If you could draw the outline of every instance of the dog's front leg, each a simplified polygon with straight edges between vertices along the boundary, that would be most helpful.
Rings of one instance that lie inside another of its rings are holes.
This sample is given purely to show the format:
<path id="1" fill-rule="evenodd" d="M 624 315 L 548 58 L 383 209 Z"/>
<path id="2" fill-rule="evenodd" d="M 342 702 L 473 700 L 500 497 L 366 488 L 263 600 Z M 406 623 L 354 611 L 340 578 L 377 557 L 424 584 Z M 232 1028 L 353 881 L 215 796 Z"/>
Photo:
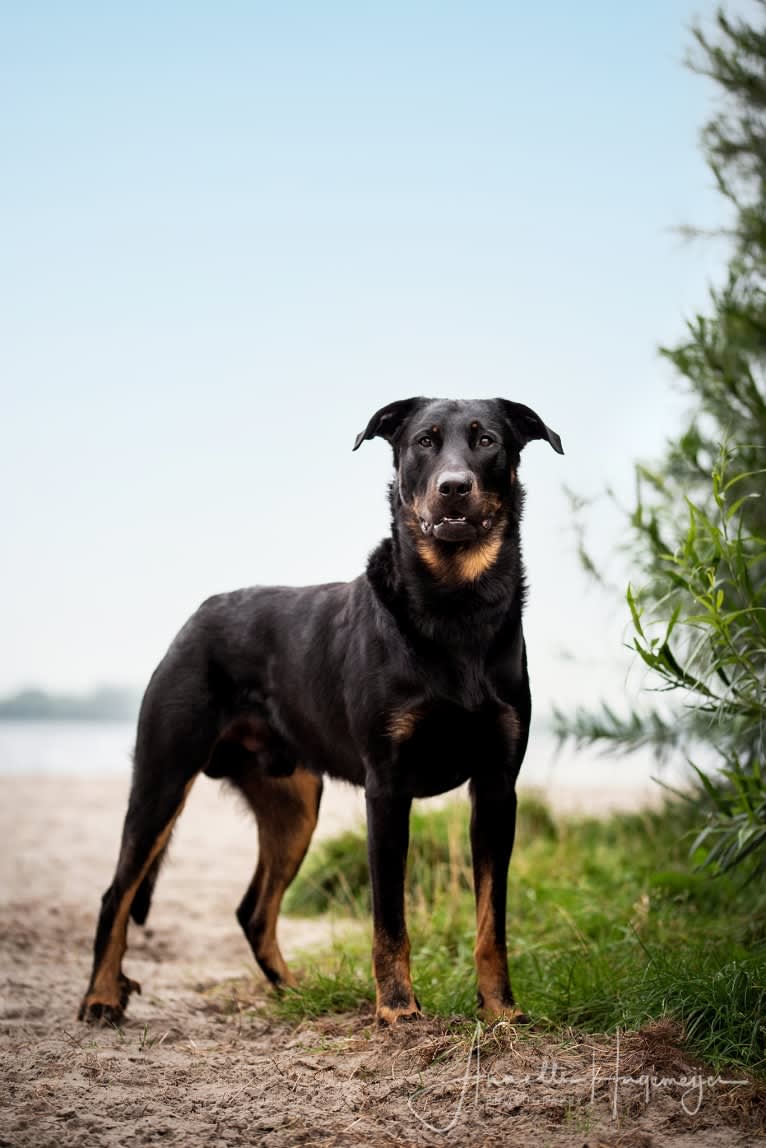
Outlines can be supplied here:
<path id="1" fill-rule="evenodd" d="M 379 1023 L 393 1024 L 400 1019 L 415 1018 L 419 1013 L 419 1006 L 414 994 L 409 967 L 409 940 L 406 928 L 404 901 L 404 884 L 409 835 L 410 796 L 395 795 L 389 791 L 367 791 L 368 851 L 374 922 L 373 966 L 376 983 L 376 1012 Z"/>
<path id="2" fill-rule="evenodd" d="M 517 801 L 512 784 L 501 789 L 474 781 L 470 785 L 472 805 L 471 834 L 477 925 L 475 956 L 477 970 L 479 1007 L 483 1019 L 492 1020 L 502 1018 L 520 1023 L 528 1023 L 528 1018 L 515 1005 L 508 970 L 506 936 L 507 874 L 514 841 Z"/>

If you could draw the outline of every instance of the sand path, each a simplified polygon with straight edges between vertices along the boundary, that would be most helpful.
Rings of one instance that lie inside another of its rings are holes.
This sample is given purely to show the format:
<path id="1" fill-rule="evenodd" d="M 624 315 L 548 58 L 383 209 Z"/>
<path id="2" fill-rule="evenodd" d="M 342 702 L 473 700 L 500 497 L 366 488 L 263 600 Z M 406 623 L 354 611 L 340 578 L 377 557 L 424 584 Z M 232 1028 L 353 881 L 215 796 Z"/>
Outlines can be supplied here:
<path id="1" fill-rule="evenodd" d="M 614 1038 L 576 1038 L 554 1045 L 542 1037 L 520 1042 L 507 1032 L 489 1040 L 467 1086 L 468 1044 L 455 1049 L 442 1022 L 425 1021 L 390 1032 L 375 1029 L 368 1004 L 352 1015 L 290 1026 L 252 1008 L 269 1000 L 233 914 L 257 858 L 256 831 L 249 814 L 215 783 L 200 778 L 182 818 L 155 898 L 149 930 L 132 929 L 126 968 L 144 986 L 120 1031 L 79 1025 L 74 1016 L 89 973 L 90 951 L 99 898 L 112 875 L 128 779 L 0 778 L 0 1146 L 128 1148 L 159 1144 L 183 1148 L 285 1148 L 292 1145 L 611 1145 L 622 1148 L 725 1146 L 753 1143 L 744 1089 L 720 1086 L 707 1090 L 698 1113 L 684 1112 L 679 1087 L 659 1091 L 646 1105 L 640 1087 L 621 1086 L 616 1106 L 606 1069 L 594 1086 L 593 1067 L 613 1064 Z M 691 1069 L 672 1030 L 661 1027 L 622 1040 L 623 1072 L 656 1068 L 676 1078 Z M 347 787 L 330 787 L 317 833 L 328 835 L 361 817 L 361 796 Z M 328 937 L 328 922 L 287 920 L 280 927 L 287 954 Z M 565 1080 L 544 1075 L 552 1056 L 569 1075 Z"/>

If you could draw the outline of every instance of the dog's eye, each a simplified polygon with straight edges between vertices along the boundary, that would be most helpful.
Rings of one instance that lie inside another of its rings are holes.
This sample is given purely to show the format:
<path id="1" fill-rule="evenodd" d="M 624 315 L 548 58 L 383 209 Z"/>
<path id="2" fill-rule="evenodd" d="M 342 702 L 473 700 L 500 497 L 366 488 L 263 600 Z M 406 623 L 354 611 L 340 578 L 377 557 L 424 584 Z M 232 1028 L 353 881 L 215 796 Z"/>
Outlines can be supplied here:
<path id="1" fill-rule="evenodd" d="M 418 438 L 418 443 L 421 447 L 426 448 L 432 447 L 433 443 L 433 439 L 429 435 L 425 435 Z"/>
<path id="2" fill-rule="evenodd" d="M 479 437 L 478 441 L 478 445 L 485 447 L 493 445 L 495 440 L 488 434 L 484 433 Z"/>

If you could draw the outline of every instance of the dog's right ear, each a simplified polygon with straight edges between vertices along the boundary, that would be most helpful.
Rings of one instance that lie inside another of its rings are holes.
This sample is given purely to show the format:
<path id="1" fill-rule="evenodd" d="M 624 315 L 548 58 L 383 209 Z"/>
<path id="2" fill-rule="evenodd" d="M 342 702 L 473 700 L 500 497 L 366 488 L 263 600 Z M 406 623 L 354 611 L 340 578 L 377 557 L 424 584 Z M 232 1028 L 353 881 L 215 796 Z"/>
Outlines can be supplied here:
<path id="1" fill-rule="evenodd" d="M 393 445 L 405 422 L 418 407 L 424 404 L 428 401 L 420 396 L 393 402 L 379 409 L 370 419 L 365 429 L 358 434 L 352 449 L 357 450 L 363 441 L 377 437 L 382 437 Z"/>

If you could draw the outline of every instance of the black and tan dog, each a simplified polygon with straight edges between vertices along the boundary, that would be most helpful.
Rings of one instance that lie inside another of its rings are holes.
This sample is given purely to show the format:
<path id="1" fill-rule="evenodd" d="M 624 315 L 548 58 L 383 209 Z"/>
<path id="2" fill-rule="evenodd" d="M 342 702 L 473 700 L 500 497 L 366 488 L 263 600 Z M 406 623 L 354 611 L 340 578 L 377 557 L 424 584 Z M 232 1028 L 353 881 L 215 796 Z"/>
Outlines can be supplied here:
<path id="1" fill-rule="evenodd" d="M 528 741 L 530 697 L 522 623 L 524 582 L 519 533 L 523 493 L 516 477 L 521 449 L 532 439 L 542 439 L 563 454 L 559 437 L 529 407 L 505 400 L 453 401 L 413 398 L 389 404 L 377 412 L 353 445 L 380 435 L 393 446 L 396 474 L 391 486 L 392 532 L 371 555 L 366 572 L 354 581 L 302 588 L 270 587 L 240 590 L 208 599 L 181 630 L 148 685 L 140 711 L 132 786 L 115 878 L 104 895 L 95 941 L 93 973 L 79 1016 L 118 1021 L 136 984 L 122 972 L 129 916 L 143 924 L 172 828 L 198 772 L 227 779 L 241 790 L 254 811 L 259 833 L 259 864 L 236 914 L 264 974 L 277 985 L 293 983 L 275 938 L 282 896 L 299 869 L 317 821 L 323 773 L 364 786 L 366 792 L 378 1019 L 386 1023 L 417 1015 L 419 1008 L 410 977 L 403 890 L 412 798 L 440 794 L 470 780 L 472 849 L 477 909 L 476 959 L 480 1005 L 486 1016 L 523 1017 L 514 1006 L 506 955 L 506 886 L 516 818 L 515 783 Z"/>

